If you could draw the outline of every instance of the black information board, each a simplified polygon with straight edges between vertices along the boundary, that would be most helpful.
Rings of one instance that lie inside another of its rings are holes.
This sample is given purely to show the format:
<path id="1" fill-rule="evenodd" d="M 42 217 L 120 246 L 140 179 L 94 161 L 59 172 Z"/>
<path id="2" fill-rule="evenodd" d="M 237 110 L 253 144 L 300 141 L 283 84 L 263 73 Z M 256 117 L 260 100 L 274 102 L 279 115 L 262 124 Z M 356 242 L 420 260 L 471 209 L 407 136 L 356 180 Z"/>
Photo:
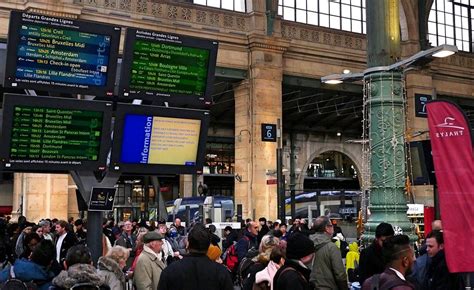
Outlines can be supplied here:
<path id="1" fill-rule="evenodd" d="M 261 124 L 262 137 L 262 141 L 267 142 L 276 142 L 277 134 L 276 124 Z"/>
<path id="2" fill-rule="evenodd" d="M 108 188 L 109 187 L 102 187 L 98 188 L 94 187 L 93 186 L 90 198 L 88 208 L 89 211 L 110 211 L 113 209 L 114 199 L 115 201 L 116 188 L 112 187 Z"/>
<path id="3" fill-rule="evenodd" d="M 171 108 L 152 106 L 141 106 L 122 104 L 118 104 L 114 126 L 114 140 L 112 150 L 110 170 L 126 173 L 160 174 L 191 174 L 202 173 L 209 120 L 209 111 L 202 110 Z"/>
<path id="4" fill-rule="evenodd" d="M 421 94 L 415 94 L 415 116 L 418 117 L 422 117 L 427 118 L 427 115 L 426 104 L 433 99 L 431 95 Z"/>
<path id="5" fill-rule="evenodd" d="M 8 37 L 6 71 L 5 76 L 5 86 L 10 87 L 69 93 L 77 93 L 95 95 L 112 95 L 114 86 L 116 71 L 118 49 L 120 38 L 121 28 L 104 24 L 60 18 L 17 11 L 11 11 Z"/>
<path id="6" fill-rule="evenodd" d="M 211 102 L 211 95 L 214 76 L 218 45 L 217 41 L 208 40 L 159 32 L 128 28 L 126 34 L 124 53 L 121 72 L 120 93 L 126 97 L 152 100 L 155 104 L 162 105 L 165 101 L 171 106 L 181 105 L 202 106 L 209 106 Z"/>
<path id="7" fill-rule="evenodd" d="M 0 165 L 3 170 L 59 171 L 82 170 L 105 170 L 106 162 L 106 156 L 110 146 L 110 131 L 112 103 L 105 102 L 65 99 L 45 97 L 36 97 L 11 94 L 5 94 L 3 106 L 3 126 L 0 153 Z"/>

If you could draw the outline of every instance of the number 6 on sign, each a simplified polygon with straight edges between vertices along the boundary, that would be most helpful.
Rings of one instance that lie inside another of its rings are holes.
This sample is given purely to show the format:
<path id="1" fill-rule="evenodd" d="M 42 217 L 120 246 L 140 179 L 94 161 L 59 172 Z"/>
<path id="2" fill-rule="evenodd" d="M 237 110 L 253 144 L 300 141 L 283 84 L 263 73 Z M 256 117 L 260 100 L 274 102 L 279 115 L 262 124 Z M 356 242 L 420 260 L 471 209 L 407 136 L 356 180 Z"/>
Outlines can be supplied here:
<path id="1" fill-rule="evenodd" d="M 262 133 L 262 141 L 267 142 L 276 142 L 276 124 L 263 124 L 261 125 Z"/>

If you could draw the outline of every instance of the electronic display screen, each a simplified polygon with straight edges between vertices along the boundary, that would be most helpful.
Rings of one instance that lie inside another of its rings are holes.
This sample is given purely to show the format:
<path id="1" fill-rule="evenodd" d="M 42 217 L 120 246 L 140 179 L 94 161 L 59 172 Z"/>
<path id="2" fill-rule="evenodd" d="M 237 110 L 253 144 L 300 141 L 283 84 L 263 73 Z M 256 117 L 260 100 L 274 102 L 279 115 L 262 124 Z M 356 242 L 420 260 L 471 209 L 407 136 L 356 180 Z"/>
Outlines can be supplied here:
<path id="1" fill-rule="evenodd" d="M 59 171 L 89 168 L 93 170 L 105 170 L 105 158 L 110 145 L 110 128 L 112 104 L 107 102 L 76 100 L 6 94 L 4 98 L 3 130 L 1 156 L 2 165 L 3 169 L 41 171 Z"/>
<path id="2" fill-rule="evenodd" d="M 112 95 L 116 68 L 118 47 L 121 28 L 101 24 L 27 13 L 25 12 L 11 11 L 9 35 L 7 50 L 7 62 L 5 78 L 5 86 L 50 91 L 58 91 L 68 93 L 81 93 L 93 95 Z"/>
<path id="3" fill-rule="evenodd" d="M 205 140 L 207 133 L 209 111 L 146 106 L 124 105 L 119 104 L 114 129 L 114 138 L 111 170 L 119 170 L 124 172 L 137 173 L 156 172 L 154 173 L 188 174 L 202 172 L 202 167 L 204 156 Z"/>
<path id="4" fill-rule="evenodd" d="M 198 105 L 211 105 L 210 95 L 214 78 L 215 67 L 218 43 L 214 41 L 170 34 L 129 28 L 127 30 L 122 68 L 120 93 L 126 97 L 151 99 L 156 105 L 166 101 L 171 105 L 191 104 Z"/>

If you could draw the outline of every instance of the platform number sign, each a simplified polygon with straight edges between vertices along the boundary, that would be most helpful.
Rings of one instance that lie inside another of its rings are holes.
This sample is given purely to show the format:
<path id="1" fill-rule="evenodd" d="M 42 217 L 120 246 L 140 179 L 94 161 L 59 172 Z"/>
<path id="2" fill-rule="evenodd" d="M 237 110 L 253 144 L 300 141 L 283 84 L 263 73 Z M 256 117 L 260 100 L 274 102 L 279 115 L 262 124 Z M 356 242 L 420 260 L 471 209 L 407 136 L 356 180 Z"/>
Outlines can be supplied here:
<path id="1" fill-rule="evenodd" d="M 262 141 L 267 142 L 276 142 L 277 134 L 276 124 L 262 124 Z"/>

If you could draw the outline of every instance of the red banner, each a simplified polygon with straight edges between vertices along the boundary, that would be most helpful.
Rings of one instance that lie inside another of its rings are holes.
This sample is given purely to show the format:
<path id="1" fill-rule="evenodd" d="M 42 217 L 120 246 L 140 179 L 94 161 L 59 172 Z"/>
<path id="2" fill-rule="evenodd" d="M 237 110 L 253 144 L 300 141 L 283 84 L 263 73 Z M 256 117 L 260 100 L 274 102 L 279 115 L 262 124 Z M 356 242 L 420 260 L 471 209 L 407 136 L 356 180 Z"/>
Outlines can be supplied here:
<path id="1" fill-rule="evenodd" d="M 440 212 L 443 225 L 444 244 L 447 263 L 450 272 L 474 272 L 474 211 L 471 206 L 474 196 L 474 169 L 472 145 L 469 123 L 464 114 L 456 105 L 445 101 L 434 101 L 427 104 L 428 120 L 435 173 L 438 186 Z"/>

